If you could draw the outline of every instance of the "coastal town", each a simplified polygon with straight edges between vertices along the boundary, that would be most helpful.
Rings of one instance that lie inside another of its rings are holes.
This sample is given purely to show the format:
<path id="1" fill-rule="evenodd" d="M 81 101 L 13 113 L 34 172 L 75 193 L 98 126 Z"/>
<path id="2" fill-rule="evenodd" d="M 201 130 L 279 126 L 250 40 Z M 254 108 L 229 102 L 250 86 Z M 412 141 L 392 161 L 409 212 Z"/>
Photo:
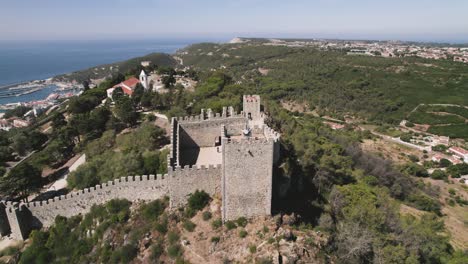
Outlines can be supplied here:
<path id="1" fill-rule="evenodd" d="M 416 57 L 439 60 L 451 60 L 457 62 L 468 63 L 468 47 L 462 46 L 445 45 L 443 44 L 435 45 L 428 43 L 417 43 L 397 41 L 370 41 L 352 40 L 314 39 L 310 40 L 278 39 L 269 39 L 262 45 L 271 46 L 304 47 L 315 47 L 324 50 L 343 50 L 347 51 L 348 55 L 361 55 L 381 57 Z M 231 43 L 247 43 L 251 41 L 250 39 L 236 38 Z"/>
<path id="2" fill-rule="evenodd" d="M 23 84 L 16 85 L 12 85 L 5 87 L 1 87 L 4 94 L 3 99 L 14 101 L 21 97 L 21 96 L 34 95 L 34 93 L 51 91 L 45 95 L 46 97 L 42 99 L 35 99 L 28 101 L 16 102 L 0 104 L 0 129 L 8 131 L 13 128 L 19 128 L 28 127 L 36 117 L 44 113 L 48 113 L 52 111 L 69 98 L 80 95 L 83 89 L 83 85 L 75 83 L 54 82 L 50 79 L 42 81 L 34 81 Z M 6 111 L 20 108 L 26 110 L 20 117 L 16 116 L 5 118 L 4 117 Z M 5 91 L 10 90 L 14 91 L 20 89 L 22 93 L 8 94 L 8 97 Z"/>
<path id="3" fill-rule="evenodd" d="M 5 112 L 0 112 L 0 129 L 7 131 L 13 128 L 22 128 L 27 127 L 32 124 L 35 118 L 44 113 L 47 115 L 55 110 L 62 104 L 68 101 L 69 98 L 79 96 L 85 88 L 84 84 L 75 80 L 67 81 L 59 81 L 51 78 L 46 80 L 34 81 L 26 83 L 1 87 L 4 92 L 6 97 L 7 90 L 11 90 L 15 91 L 21 89 L 22 93 L 13 94 L 9 94 L 8 98 L 13 101 L 19 96 L 28 95 L 42 90 L 43 89 L 52 91 L 43 99 L 10 103 L 0 104 L 0 111 L 14 110 L 18 108 L 27 109 L 21 116 L 16 116 L 4 118 Z M 131 77 L 115 85 L 107 90 L 108 98 L 112 99 L 112 92 L 117 88 L 121 88 L 123 93 L 131 97 L 137 85 L 142 85 L 145 90 L 149 90 L 160 93 L 166 93 L 168 86 L 175 87 L 181 87 L 186 90 L 193 91 L 197 81 L 183 74 L 171 73 L 159 73 L 156 71 L 149 71 L 148 74 L 142 70 L 139 78 Z M 86 82 L 87 88 L 94 88 L 104 81 L 104 77 L 99 79 L 92 79 Z M 141 67 L 149 67 L 151 62 L 149 61 L 141 61 Z"/>

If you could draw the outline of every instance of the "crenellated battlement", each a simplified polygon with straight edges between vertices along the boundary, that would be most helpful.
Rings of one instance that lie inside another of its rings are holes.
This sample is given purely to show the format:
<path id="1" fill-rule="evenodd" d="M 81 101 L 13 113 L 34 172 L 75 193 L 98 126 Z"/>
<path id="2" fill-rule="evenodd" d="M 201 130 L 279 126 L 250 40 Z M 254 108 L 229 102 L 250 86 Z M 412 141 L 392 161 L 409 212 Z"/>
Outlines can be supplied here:
<path id="1" fill-rule="evenodd" d="M 223 140 L 223 145 L 229 144 L 232 145 L 269 145 L 275 142 L 273 139 L 267 138 L 255 138 L 249 137 L 251 138 L 233 139 L 231 139 L 227 138 Z"/>
<path id="2" fill-rule="evenodd" d="M 256 102 L 260 103 L 260 96 L 258 95 L 243 95 L 243 98 L 244 102 Z"/>
<path id="3" fill-rule="evenodd" d="M 184 171 L 194 171 L 213 170 L 217 170 L 221 169 L 222 165 L 223 164 L 211 164 L 207 166 L 205 165 L 191 165 L 179 166 L 171 167 L 170 170 L 171 172 Z"/>
<path id="4" fill-rule="evenodd" d="M 276 142 L 280 140 L 281 134 L 277 132 L 271 128 L 265 125 L 264 128 L 264 133 L 265 137 L 270 138 L 271 138 Z"/>
<path id="5" fill-rule="evenodd" d="M 126 199 L 130 201 L 143 200 L 153 200 L 161 198 L 169 194 L 169 178 L 167 174 L 159 174 L 155 175 L 139 175 L 123 177 L 87 188 L 49 199 L 40 201 L 35 201 L 24 203 L 5 201 L 0 202 L 5 206 L 5 210 L 8 217 L 6 225 L 11 226 L 11 233 L 18 239 L 22 239 L 26 238 L 28 234 L 27 230 L 33 227 L 37 228 L 50 226 L 57 215 L 68 217 L 87 213 L 94 204 L 101 204 L 113 199 Z M 34 220 L 29 219 L 28 215 L 32 215 Z"/>
<path id="6" fill-rule="evenodd" d="M 76 199 L 78 197 L 90 194 L 104 190 L 118 190 L 118 187 L 125 186 L 129 183 L 136 183 L 145 186 L 148 181 L 160 181 L 161 183 L 168 178 L 167 174 L 159 174 L 155 175 L 139 175 L 123 177 L 106 182 L 108 183 L 99 184 L 95 186 L 89 188 L 85 188 L 74 192 L 71 192 L 65 195 L 61 195 L 50 199 L 39 201 L 34 201 L 26 203 L 13 202 L 9 201 L 0 201 L 8 207 L 19 206 L 23 205 L 28 208 L 33 207 L 38 207 L 51 204 L 58 202 L 72 199 Z"/>
<path id="7" fill-rule="evenodd" d="M 242 117 L 242 114 L 237 114 L 239 113 L 235 112 L 233 107 L 229 107 L 227 108 L 223 108 L 223 112 L 221 113 L 215 113 L 210 109 L 205 110 L 203 108 L 200 115 L 189 116 L 179 117 L 175 117 L 175 120 L 180 124 L 196 122 L 200 122 L 212 120 L 221 120 L 238 117 Z"/>

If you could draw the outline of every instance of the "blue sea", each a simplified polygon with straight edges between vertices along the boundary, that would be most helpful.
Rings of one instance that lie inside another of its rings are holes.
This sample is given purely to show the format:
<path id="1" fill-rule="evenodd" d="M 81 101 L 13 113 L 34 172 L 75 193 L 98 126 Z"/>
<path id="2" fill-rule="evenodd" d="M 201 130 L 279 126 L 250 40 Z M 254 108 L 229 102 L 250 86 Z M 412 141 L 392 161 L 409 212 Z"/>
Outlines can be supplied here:
<path id="1" fill-rule="evenodd" d="M 12 41 L 0 42 L 0 87 L 7 85 L 29 81 L 46 79 L 57 75 L 88 68 L 98 65 L 121 61 L 155 52 L 173 53 L 177 50 L 191 44 L 206 41 L 210 41 L 219 42 L 219 40 L 207 39 L 180 39 L 172 40 L 168 39 L 164 40 L 118 40 L 70 41 Z M 40 91 L 27 95 L 27 98 L 14 97 L 1 99 L 1 104 L 23 101 L 44 99 L 49 93 L 51 88 L 45 91 Z"/>

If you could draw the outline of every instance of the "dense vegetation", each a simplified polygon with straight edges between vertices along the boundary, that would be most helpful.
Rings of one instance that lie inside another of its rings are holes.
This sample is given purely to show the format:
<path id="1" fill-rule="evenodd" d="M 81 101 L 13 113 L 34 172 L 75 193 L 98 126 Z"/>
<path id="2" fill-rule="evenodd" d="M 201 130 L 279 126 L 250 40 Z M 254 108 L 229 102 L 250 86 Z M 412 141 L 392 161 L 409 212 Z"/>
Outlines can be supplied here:
<path id="1" fill-rule="evenodd" d="M 290 100 L 307 102 L 312 109 L 327 110 L 339 117 L 346 113 L 355 114 L 375 121 L 397 123 L 419 104 L 446 103 L 468 105 L 468 75 L 464 64 L 455 62 L 428 60 L 417 58 L 385 58 L 361 56 L 347 56 L 342 51 L 320 51 L 314 48 L 295 48 L 242 44 L 198 44 L 186 48 L 187 54 L 181 54 L 185 64 L 203 70 L 222 68 L 237 81 L 241 82 L 244 87 L 249 86 L 250 93 L 259 93 L 276 100 Z M 267 69 L 268 73 L 263 75 L 259 72 L 260 68 Z"/>
<path id="2" fill-rule="evenodd" d="M 125 176 L 132 175 L 145 175 L 159 173 L 166 173 L 168 152 L 158 150 L 162 145 L 169 142 L 161 129 L 149 123 L 146 123 L 131 133 L 123 134 L 116 136 L 115 131 L 111 130 L 105 132 L 101 138 L 91 141 L 87 146 L 85 150 L 87 159 L 87 163 L 79 168 L 69 176 L 68 181 L 71 188 L 76 188 L 80 189 Z"/>
<path id="3" fill-rule="evenodd" d="M 431 125 L 428 130 L 429 133 L 440 135 L 448 136 L 452 138 L 459 138 L 468 139 L 468 108 L 456 106 L 440 105 L 420 105 L 416 110 L 410 113 L 408 120 L 414 123 Z"/>
<path id="4" fill-rule="evenodd" d="M 168 199 L 161 199 L 144 204 L 140 204 L 134 212 L 130 212 L 131 203 L 126 200 L 114 200 L 102 205 L 93 206 L 90 212 L 84 216 L 77 216 L 68 219 L 60 216 L 56 218 L 53 226 L 48 231 L 33 231 L 30 236 L 32 243 L 20 256 L 19 263 L 129 263 L 136 257 L 141 245 L 142 241 L 146 241 L 145 247 L 151 250 L 150 260 L 156 263 L 164 263 L 171 260 L 177 263 L 184 263 L 182 256 L 182 248 L 180 244 L 180 236 L 176 226 L 177 222 L 183 222 L 184 226 L 190 225 L 193 229 L 194 227 L 184 212 L 165 212 L 168 205 Z M 206 207 L 206 193 L 200 196 L 201 191 L 197 197 L 190 196 L 193 204 L 187 207 L 187 211 L 196 212 Z M 155 234 L 156 240 L 148 240 L 148 233 Z M 17 250 L 12 252 L 18 254 Z"/>

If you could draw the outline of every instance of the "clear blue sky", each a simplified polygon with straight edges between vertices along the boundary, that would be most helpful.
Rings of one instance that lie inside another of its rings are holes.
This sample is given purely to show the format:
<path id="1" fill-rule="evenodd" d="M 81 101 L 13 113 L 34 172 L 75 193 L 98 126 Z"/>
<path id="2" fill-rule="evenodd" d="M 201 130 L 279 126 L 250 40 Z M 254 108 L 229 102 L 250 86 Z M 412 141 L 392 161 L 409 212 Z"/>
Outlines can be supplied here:
<path id="1" fill-rule="evenodd" d="M 468 0 L 282 0 L 141 0 L 0 0 L 0 40 L 49 39 L 92 39 L 159 38 L 175 37 L 180 38 L 229 38 L 237 36 L 282 37 L 392 39 L 434 41 L 468 42 Z"/>

